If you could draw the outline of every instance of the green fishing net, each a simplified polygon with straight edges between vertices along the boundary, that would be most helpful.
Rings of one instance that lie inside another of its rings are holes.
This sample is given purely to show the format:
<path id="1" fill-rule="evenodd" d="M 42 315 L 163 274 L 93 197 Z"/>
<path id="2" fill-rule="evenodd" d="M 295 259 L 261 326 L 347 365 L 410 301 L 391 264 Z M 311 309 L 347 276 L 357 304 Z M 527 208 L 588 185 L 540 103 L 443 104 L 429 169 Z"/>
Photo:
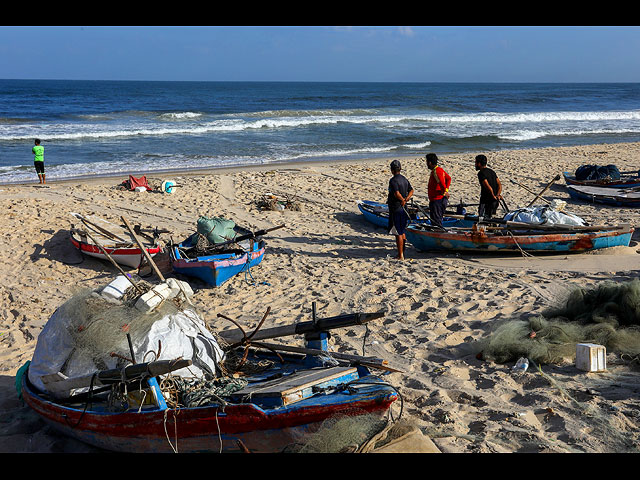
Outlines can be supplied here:
<path id="1" fill-rule="evenodd" d="M 605 346 L 608 353 L 616 353 L 631 359 L 638 359 L 640 355 L 640 280 L 636 279 L 622 283 L 607 281 L 593 288 L 577 288 L 570 292 L 567 298 L 556 307 L 550 308 L 541 315 L 524 320 L 510 320 L 499 323 L 490 334 L 476 343 L 475 348 L 486 359 L 501 363 L 515 361 L 521 357 L 526 357 L 539 364 L 558 363 L 575 359 L 577 343 L 591 343 Z"/>

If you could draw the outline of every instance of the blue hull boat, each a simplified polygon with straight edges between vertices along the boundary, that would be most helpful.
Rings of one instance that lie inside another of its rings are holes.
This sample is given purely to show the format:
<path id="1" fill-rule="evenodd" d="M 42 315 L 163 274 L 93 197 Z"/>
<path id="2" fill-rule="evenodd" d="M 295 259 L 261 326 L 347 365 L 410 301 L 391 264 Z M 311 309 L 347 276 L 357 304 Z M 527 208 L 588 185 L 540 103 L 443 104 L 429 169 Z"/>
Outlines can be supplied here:
<path id="1" fill-rule="evenodd" d="M 582 252 L 618 246 L 629 246 L 634 229 L 627 225 L 596 231 L 560 231 L 535 232 L 520 230 L 510 230 L 499 233 L 492 233 L 486 232 L 481 229 L 471 230 L 452 229 L 445 232 L 432 230 L 419 225 L 410 225 L 406 231 L 407 240 L 417 249 L 423 251 L 448 251 L 489 252 L 496 253 L 508 252 L 519 253 L 526 252 L 555 253 Z"/>
<path id="2" fill-rule="evenodd" d="M 373 224 L 384 228 L 388 228 L 388 204 L 365 200 L 363 201 L 358 201 L 358 207 L 366 220 Z M 421 215 L 418 209 L 413 208 L 409 210 L 410 224 L 424 224 L 431 225 L 430 219 L 419 216 Z M 443 227 L 470 227 L 473 223 L 449 217 L 444 217 L 443 222 Z"/>
<path id="3" fill-rule="evenodd" d="M 262 261 L 265 251 L 265 242 L 260 238 L 243 240 L 238 244 L 239 248 L 224 252 L 200 256 L 190 256 L 189 252 L 195 250 L 194 235 L 178 245 L 171 248 L 172 266 L 175 272 L 184 275 L 197 278 L 212 286 L 219 286 L 242 272 L 247 272 Z"/>

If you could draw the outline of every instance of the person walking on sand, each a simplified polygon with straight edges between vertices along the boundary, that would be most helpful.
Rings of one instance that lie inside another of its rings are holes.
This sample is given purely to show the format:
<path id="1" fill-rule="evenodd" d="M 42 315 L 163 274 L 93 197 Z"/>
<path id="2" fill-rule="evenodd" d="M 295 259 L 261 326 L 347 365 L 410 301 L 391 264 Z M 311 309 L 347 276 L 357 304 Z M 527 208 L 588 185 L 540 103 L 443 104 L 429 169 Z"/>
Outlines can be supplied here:
<path id="1" fill-rule="evenodd" d="M 45 184 L 46 182 L 45 178 L 44 159 L 44 147 L 40 145 L 41 141 L 36 138 L 35 141 L 35 145 L 32 149 L 32 153 L 34 154 L 34 164 L 36 172 L 38 175 L 40 184 Z"/>
<path id="2" fill-rule="evenodd" d="M 500 199 L 501 199 L 502 185 L 495 171 L 487 166 L 487 157 L 484 155 L 477 155 L 475 158 L 475 168 L 478 172 L 478 178 L 481 188 L 480 198 L 478 212 L 478 216 L 489 218 L 496 214 Z"/>
<path id="3" fill-rule="evenodd" d="M 429 210 L 430 210 L 431 224 L 436 226 L 443 227 L 443 220 L 446 207 L 448 205 L 449 193 L 449 188 L 451 184 L 451 177 L 443 168 L 438 166 L 438 156 L 434 153 L 428 153 L 426 157 L 427 166 L 430 171 L 428 186 Z"/>
<path id="4" fill-rule="evenodd" d="M 389 208 L 389 233 L 395 236 L 398 255 L 396 259 L 404 260 L 404 253 L 406 242 L 405 229 L 409 222 L 409 217 L 404 207 L 408 201 L 413 195 L 414 191 L 409 181 L 401 173 L 401 163 L 397 160 L 393 160 L 390 166 L 393 176 L 389 182 L 387 204 Z"/>

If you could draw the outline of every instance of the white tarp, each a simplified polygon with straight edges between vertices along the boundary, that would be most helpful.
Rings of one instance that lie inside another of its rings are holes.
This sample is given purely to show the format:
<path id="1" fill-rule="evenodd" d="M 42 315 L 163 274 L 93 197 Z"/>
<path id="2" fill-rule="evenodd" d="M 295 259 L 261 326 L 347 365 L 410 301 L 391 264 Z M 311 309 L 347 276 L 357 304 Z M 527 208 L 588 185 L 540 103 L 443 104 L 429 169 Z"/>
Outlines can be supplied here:
<path id="1" fill-rule="evenodd" d="M 151 324 L 147 334 L 141 338 L 132 338 L 133 348 L 137 363 L 159 360 L 189 359 L 193 364 L 188 367 L 172 373 L 183 377 L 212 378 L 216 376 L 216 364 L 222 361 L 224 354 L 214 337 L 196 313 L 190 308 L 161 316 Z M 59 308 L 50 318 L 40 334 L 29 369 L 29 379 L 35 386 L 43 391 L 47 390 L 40 376 L 61 373 L 68 377 L 78 377 L 92 374 L 99 370 L 118 368 L 120 360 L 107 352 L 101 353 L 99 361 L 102 365 L 99 369 L 93 354 L 76 346 L 70 331 L 78 320 L 72 318 L 68 309 Z"/>
<path id="2" fill-rule="evenodd" d="M 503 220 L 526 223 L 552 225 L 556 224 L 575 225 L 583 226 L 587 223 L 578 216 L 572 214 L 559 211 L 549 206 L 539 206 L 524 208 L 507 213 L 503 218 Z"/>

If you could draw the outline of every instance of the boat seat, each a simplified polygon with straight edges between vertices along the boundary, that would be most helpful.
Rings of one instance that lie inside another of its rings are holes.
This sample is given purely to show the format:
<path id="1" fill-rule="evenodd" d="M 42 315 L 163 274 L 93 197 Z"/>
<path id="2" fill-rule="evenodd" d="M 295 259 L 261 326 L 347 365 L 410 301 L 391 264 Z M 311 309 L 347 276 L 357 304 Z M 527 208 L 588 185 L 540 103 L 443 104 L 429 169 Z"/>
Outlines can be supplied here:
<path id="1" fill-rule="evenodd" d="M 262 382 L 251 383 L 241 390 L 232 393 L 232 401 L 239 403 L 249 402 L 271 407 L 289 405 L 314 395 L 318 392 L 313 387 L 324 387 L 336 385 L 358 379 L 357 367 L 331 367 L 325 368 L 299 371 L 282 377 Z"/>

